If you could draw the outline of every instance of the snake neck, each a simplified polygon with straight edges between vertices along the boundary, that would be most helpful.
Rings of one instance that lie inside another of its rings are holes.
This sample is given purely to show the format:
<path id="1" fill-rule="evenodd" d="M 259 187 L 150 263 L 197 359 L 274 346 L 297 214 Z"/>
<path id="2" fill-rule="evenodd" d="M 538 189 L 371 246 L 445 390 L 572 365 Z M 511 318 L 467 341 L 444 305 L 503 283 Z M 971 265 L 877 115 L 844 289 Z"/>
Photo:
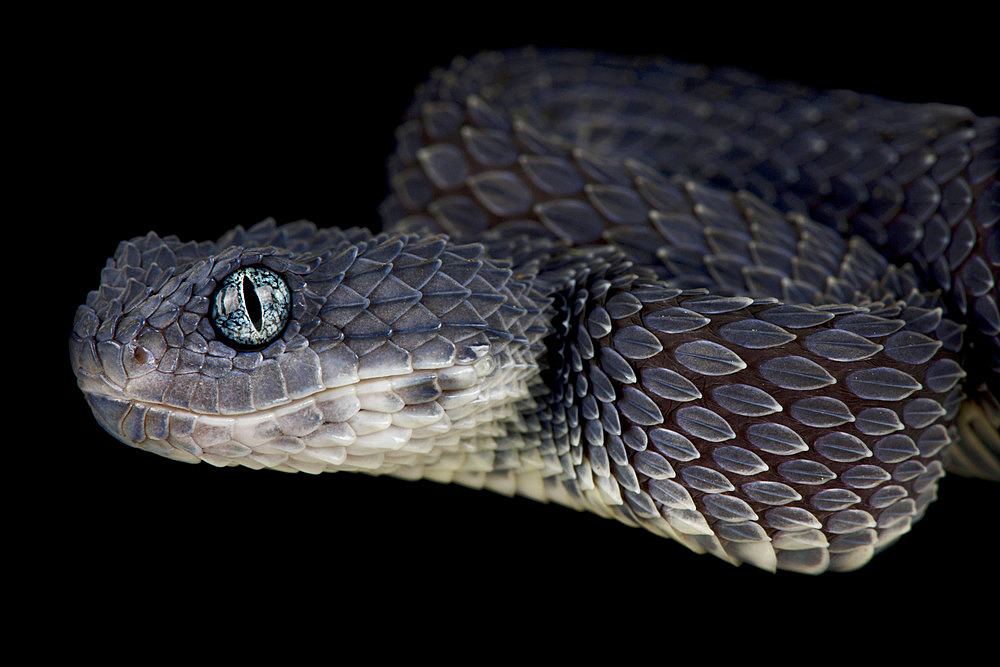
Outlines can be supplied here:
<path id="1" fill-rule="evenodd" d="M 609 507 L 620 502 L 620 496 L 603 497 L 589 486 L 581 492 L 575 468 L 583 461 L 580 408 L 575 397 L 581 387 L 583 363 L 579 343 L 590 309 L 602 305 L 610 292 L 628 290 L 655 275 L 634 265 L 624 254 L 610 246 L 571 247 L 562 242 L 487 234 L 481 241 L 487 256 L 502 257 L 514 276 L 531 282 L 530 302 L 538 305 L 531 321 L 523 326 L 530 342 L 525 345 L 508 345 L 492 365 L 492 375 L 480 378 L 482 387 L 495 387 L 497 391 L 480 391 L 480 398 L 452 417 L 452 430 L 438 438 L 436 446 L 410 465 L 373 471 L 406 479 L 426 479 L 526 497 L 543 502 L 556 502 L 575 509 L 589 509 L 607 517 L 617 515 Z M 511 381 L 511 368 L 520 368 L 516 383 Z M 465 428 L 472 413 L 477 428 Z M 619 512 L 617 518 L 633 523 Z"/>

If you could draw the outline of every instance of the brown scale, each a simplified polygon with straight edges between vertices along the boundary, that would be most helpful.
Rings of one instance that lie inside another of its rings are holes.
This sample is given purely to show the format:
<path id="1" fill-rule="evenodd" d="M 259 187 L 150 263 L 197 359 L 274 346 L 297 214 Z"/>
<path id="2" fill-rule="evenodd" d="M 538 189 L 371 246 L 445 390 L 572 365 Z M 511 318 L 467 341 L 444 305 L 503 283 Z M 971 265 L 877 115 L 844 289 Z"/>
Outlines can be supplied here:
<path id="1" fill-rule="evenodd" d="M 752 499 L 739 490 L 740 481 L 766 480 L 792 485 L 804 499 L 795 503 L 808 509 L 822 521 L 835 512 L 818 510 L 810 505 L 810 499 L 818 491 L 843 484 L 838 479 L 857 465 L 877 465 L 893 476 L 905 462 L 883 463 L 872 457 L 853 462 L 836 462 L 824 457 L 813 448 L 787 457 L 762 452 L 749 444 L 745 430 L 752 424 L 766 421 L 784 425 L 797 432 L 808 445 L 821 436 L 836 431 L 846 432 L 862 440 L 869 449 L 875 451 L 875 444 L 882 436 L 867 435 L 849 423 L 835 428 L 818 428 L 804 425 L 793 418 L 787 409 L 793 400 L 810 396 L 828 396 L 847 403 L 855 415 L 870 407 L 886 407 L 886 402 L 861 399 L 847 390 L 846 375 L 863 367 L 895 366 L 918 377 L 932 361 L 916 367 L 900 364 L 880 353 L 860 362 L 838 364 L 813 353 L 801 343 L 809 334 L 835 326 L 836 319 L 822 326 L 793 330 L 798 337 L 795 341 L 776 347 L 760 350 L 742 349 L 718 335 L 718 329 L 726 323 L 756 317 L 772 306 L 751 306 L 745 309 L 713 316 L 711 323 L 694 331 L 678 334 L 657 334 L 666 353 L 633 363 L 637 374 L 645 367 L 665 367 L 680 373 L 697 386 L 703 397 L 699 402 L 727 419 L 738 437 L 717 443 L 705 441 L 684 431 L 677 423 L 676 412 L 688 403 L 672 402 L 647 392 L 664 414 L 664 426 L 685 434 L 697 445 L 703 456 L 690 463 L 675 465 L 675 470 L 680 474 L 685 465 L 703 465 L 727 473 L 711 461 L 713 449 L 734 444 L 750 449 L 762 457 L 770 469 L 751 478 L 729 477 L 738 490 L 730 492 L 745 501 L 761 516 L 772 507 Z M 672 360 L 671 352 L 684 342 L 709 339 L 735 351 L 749 364 L 746 369 L 722 376 L 708 376 L 689 371 Z M 783 389 L 763 377 L 758 369 L 768 360 L 790 355 L 801 356 L 824 366 L 836 380 L 836 384 L 809 391 Z M 734 415 L 713 401 L 712 392 L 716 387 L 737 383 L 760 387 L 775 397 L 785 410 L 760 419 Z M 815 486 L 794 484 L 780 474 L 776 467 L 790 458 L 818 461 L 837 475 L 837 479 Z M 647 304 L 641 313 L 614 322 L 614 331 L 632 325 L 642 326 L 642 317 L 668 304 Z M 881 483 L 868 488 L 848 487 L 863 498 L 855 508 L 865 509 L 877 517 L 881 510 L 867 505 L 867 498 L 881 487 Z M 916 489 L 920 475 L 903 475 L 906 479 L 893 479 L 892 484 L 901 484 L 914 499 L 921 495 Z M 908 458 L 929 467 L 941 457 L 940 448 L 931 455 Z M 908 401 L 926 397 L 941 402 L 943 397 L 925 388 L 910 395 Z M 898 432 L 916 441 L 924 430 L 906 426 Z M 599 346 L 610 346 L 613 333 L 596 341 Z M 701 494 L 692 490 L 696 503 Z M 621 383 L 615 383 L 618 391 L 622 388 Z"/>
<path id="2" fill-rule="evenodd" d="M 785 284 L 779 294 L 766 284 L 770 267 L 761 265 L 760 254 L 773 242 L 780 227 L 792 231 L 774 210 L 744 192 L 720 208 L 718 197 L 707 205 L 698 201 L 698 192 L 686 189 L 682 198 L 667 193 L 662 175 L 639 164 L 618 162 L 574 150 L 566 139 L 503 116 L 470 94 L 479 92 L 480 76 L 489 76 L 492 68 L 504 69 L 502 58 L 486 59 L 481 63 L 458 67 L 421 88 L 410 111 L 410 121 L 400 130 L 409 149 L 399 151 L 389 165 L 398 193 L 404 164 L 409 178 L 419 178 L 426 186 L 426 202 L 410 201 L 408 211 L 397 210 L 398 202 L 389 202 L 383 211 L 387 224 L 428 204 L 434 219 L 431 228 L 452 233 L 479 232 L 509 223 L 509 219 L 490 210 L 487 200 L 464 181 L 446 190 L 438 189 L 421 174 L 415 155 L 415 147 L 445 141 L 461 154 L 471 177 L 493 170 L 508 170 L 526 192 L 526 203 L 514 217 L 521 222 L 504 230 L 560 237 L 575 243 L 614 242 L 640 264 L 657 266 L 661 276 L 684 275 L 690 267 L 684 262 L 702 263 L 685 247 L 671 255 L 665 230 L 655 215 L 683 213 L 701 222 L 707 241 L 701 285 L 744 293 L 775 296 L 791 301 L 852 300 L 851 280 L 827 287 L 827 295 L 800 286 L 789 293 Z M 859 125 L 851 114 L 877 107 L 882 102 L 848 92 L 827 95 L 843 108 L 829 117 L 802 115 L 798 132 L 815 131 L 824 138 L 823 150 L 803 160 L 804 174 L 817 174 L 808 164 L 823 165 L 825 184 L 815 185 L 816 191 L 834 194 L 833 184 L 854 177 L 855 200 L 841 196 L 832 210 L 830 200 L 816 194 L 798 208 L 822 216 L 843 231 L 848 219 L 881 250 L 892 255 L 902 229 L 922 224 L 925 228 L 941 215 L 933 214 L 933 200 L 925 190 L 953 194 L 938 201 L 938 209 L 949 212 L 954 224 L 974 228 L 967 254 L 945 246 L 940 256 L 955 259 L 952 275 L 960 276 L 972 262 L 992 268 L 1000 258 L 990 256 L 987 241 L 991 221 L 979 222 L 978 215 L 996 216 L 984 201 L 997 198 L 995 158 L 998 143 L 989 139 L 998 132 L 992 119 L 976 119 L 963 110 L 920 108 L 930 124 L 894 134 L 885 118 L 881 135 Z M 720 246 L 712 244 L 713 233 L 719 235 L 717 214 L 724 208 L 745 220 L 755 273 L 741 276 L 732 272 L 742 266 L 719 254 Z M 740 97 L 757 79 L 726 71 L 699 88 L 711 75 L 706 69 L 678 67 L 688 93 L 695 97 Z M 554 156 L 575 171 L 577 188 L 554 195 L 538 185 L 529 170 L 511 156 L 515 150 L 523 156 Z M 962 362 L 976 376 L 976 369 L 992 368 L 990 349 L 997 341 L 988 331 L 1000 287 L 995 282 L 991 290 L 978 298 L 979 320 L 987 320 L 986 330 L 974 324 L 969 335 L 973 342 L 964 352 L 976 356 Z M 647 219 L 636 224 L 615 224 L 601 207 L 593 190 L 582 187 L 622 187 L 638 194 L 647 210 Z M 504 136 L 510 155 L 504 164 L 479 164 L 461 135 L 463 126 L 467 134 L 477 123 L 497 125 L 489 130 Z M 984 375 L 995 384 L 996 372 L 973 377 L 968 382 L 973 399 L 985 406 L 970 439 L 988 443 L 996 441 L 997 410 L 992 410 L 995 390 L 980 392 Z M 444 196 L 461 195 L 478 208 L 479 228 L 472 231 L 455 225 L 434 203 Z M 581 230 L 552 224 L 543 213 L 548 203 L 577 200 L 579 212 L 600 221 Z M 531 77 L 531 67 L 545 66 L 545 58 L 535 62 L 531 54 L 513 54 L 509 72 L 514 80 Z M 961 302 L 966 292 L 956 288 L 945 295 L 945 305 L 961 319 L 975 319 L 972 306 Z M 811 264 L 803 255 L 795 259 L 794 274 L 813 286 L 828 268 Z M 903 247 L 909 254 L 895 252 L 897 261 L 911 257 L 926 279 L 930 271 L 919 252 Z M 887 151 L 880 161 L 870 159 L 875 149 L 860 151 L 858 142 L 881 141 Z M 967 216 L 956 208 L 954 194 L 969 191 L 972 196 Z M 433 117 L 446 107 L 451 124 L 444 133 Z M 873 252 L 841 270 L 865 270 L 863 262 L 872 259 Z M 968 159 L 939 159 L 935 150 L 943 156 L 966 150 Z M 797 225 L 800 241 L 820 230 Z M 438 96 L 451 100 L 444 108 L 425 102 Z M 851 169 L 858 169 L 867 164 L 861 180 L 852 176 Z M 787 130 L 773 133 L 772 142 L 789 135 Z M 962 237 L 952 230 L 947 245 Z M 908 232 L 919 240 L 923 227 Z M 809 91 L 793 88 L 802 100 Z M 910 189 L 925 195 L 906 198 Z M 614 77 L 603 77 L 605 85 L 613 85 Z M 966 473 L 977 473 L 968 466 L 957 468 Z M 764 112 L 756 121 L 772 117 Z M 742 276 L 746 287 L 736 284 Z M 719 124 L 705 123 L 716 130 Z"/>

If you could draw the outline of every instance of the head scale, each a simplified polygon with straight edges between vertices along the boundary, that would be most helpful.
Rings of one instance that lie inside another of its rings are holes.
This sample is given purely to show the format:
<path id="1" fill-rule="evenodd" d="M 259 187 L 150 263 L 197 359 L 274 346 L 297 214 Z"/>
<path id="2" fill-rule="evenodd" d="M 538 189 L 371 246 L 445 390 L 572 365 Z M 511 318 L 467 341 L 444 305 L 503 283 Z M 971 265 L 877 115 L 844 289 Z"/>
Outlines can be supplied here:
<path id="1" fill-rule="evenodd" d="M 533 325 L 548 304 L 523 278 L 488 258 L 482 245 L 455 245 L 439 235 L 385 234 L 375 236 L 363 229 L 319 229 L 306 221 L 280 226 L 267 220 L 247 230 L 236 228 L 214 242 L 192 243 L 151 233 L 121 244 L 102 272 L 102 284 L 77 311 L 70 346 L 73 368 L 94 414 L 105 429 L 121 441 L 177 460 L 314 472 L 343 469 L 412 474 L 438 464 L 466 437 L 473 437 L 477 413 L 494 420 L 515 412 L 511 405 L 528 397 L 545 328 Z"/>

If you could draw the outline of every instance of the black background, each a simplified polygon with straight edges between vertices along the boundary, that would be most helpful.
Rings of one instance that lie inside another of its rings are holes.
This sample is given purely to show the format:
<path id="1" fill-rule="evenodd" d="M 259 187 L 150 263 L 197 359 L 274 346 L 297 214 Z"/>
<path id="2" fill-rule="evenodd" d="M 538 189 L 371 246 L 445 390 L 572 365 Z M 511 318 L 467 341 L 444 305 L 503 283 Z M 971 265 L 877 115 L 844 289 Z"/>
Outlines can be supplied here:
<path id="1" fill-rule="evenodd" d="M 125 447 L 100 430 L 74 383 L 65 346 L 75 308 L 99 282 L 99 271 L 120 240 L 152 231 L 201 240 L 273 215 L 280 223 L 305 218 L 325 226 L 377 225 L 377 206 L 385 195 L 384 161 L 393 148 L 393 132 L 418 82 L 456 55 L 526 44 L 666 55 L 680 60 L 737 66 L 819 87 L 844 87 L 914 102 L 933 101 L 968 105 L 984 116 L 1000 111 L 985 30 L 969 24 L 904 26 L 894 17 L 855 16 L 838 23 L 815 17 L 787 25 L 771 18 L 634 16 L 619 24 L 600 14 L 573 22 L 495 21 L 469 11 L 445 21 L 436 6 L 405 14 L 353 8 L 339 17 L 201 16 L 81 16 L 35 44 L 43 76 L 32 76 L 25 123 L 17 130 L 30 149 L 19 173 L 28 178 L 31 212 L 17 223 L 58 271 L 37 288 L 50 295 L 43 310 L 26 308 L 39 334 L 26 391 L 56 400 L 20 399 L 33 416 L 31 432 L 7 461 L 8 477 L 24 488 L 12 510 L 23 533 L 16 550 L 31 566 L 35 601 L 85 614 L 102 600 L 116 608 L 115 624 L 175 623 L 180 609 L 196 628 L 240 616 L 226 631 L 253 635 L 253 627 L 301 623 L 304 609 L 317 606 L 332 619 L 348 612 L 366 619 L 355 626 L 436 628 L 457 621 L 492 646 L 557 632 L 612 646 L 624 633 L 676 643 L 696 628 L 719 634 L 745 632 L 834 646 L 834 636 L 869 637 L 881 623 L 908 635 L 945 613 L 956 615 L 977 595 L 997 592 L 992 530 L 995 486 L 949 477 L 941 481 L 940 500 L 903 540 L 856 573 L 811 577 L 732 566 L 635 529 L 569 510 L 457 487 L 348 474 L 311 476 L 181 464 Z"/>

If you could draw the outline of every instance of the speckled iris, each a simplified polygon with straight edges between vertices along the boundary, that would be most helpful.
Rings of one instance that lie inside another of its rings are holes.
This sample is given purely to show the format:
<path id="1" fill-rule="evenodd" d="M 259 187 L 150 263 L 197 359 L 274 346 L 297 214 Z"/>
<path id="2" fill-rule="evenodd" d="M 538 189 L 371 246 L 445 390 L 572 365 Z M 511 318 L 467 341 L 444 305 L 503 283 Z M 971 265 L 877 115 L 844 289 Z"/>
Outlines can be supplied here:
<path id="1" fill-rule="evenodd" d="M 291 298 L 288 286 L 278 274 L 262 266 L 241 267 L 229 274 L 219 285 L 212 297 L 210 318 L 213 325 L 223 342 L 240 349 L 258 349 L 275 340 L 284 330 L 289 320 Z"/>

